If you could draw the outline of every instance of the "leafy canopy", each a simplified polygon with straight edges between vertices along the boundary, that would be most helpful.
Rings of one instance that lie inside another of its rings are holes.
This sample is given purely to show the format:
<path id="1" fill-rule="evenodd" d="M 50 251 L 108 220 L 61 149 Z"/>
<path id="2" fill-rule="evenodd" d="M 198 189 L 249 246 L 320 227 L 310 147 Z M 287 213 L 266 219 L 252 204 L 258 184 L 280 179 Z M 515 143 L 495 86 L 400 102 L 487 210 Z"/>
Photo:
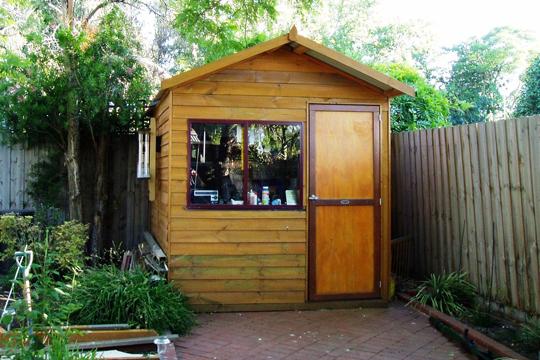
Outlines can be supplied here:
<path id="1" fill-rule="evenodd" d="M 271 23 L 275 22 L 278 15 L 278 0 L 233 0 L 229 1 L 211 0 L 186 0 L 174 2 L 177 11 L 174 26 L 190 51 L 183 54 L 185 58 L 178 61 L 187 61 L 191 66 L 198 65 L 215 60 L 248 47 L 264 41 L 268 39 L 268 29 Z M 315 0 L 291 0 L 290 2 L 298 12 L 303 13 L 310 9 Z"/>
<path id="2" fill-rule="evenodd" d="M 518 97 L 515 112 L 515 116 L 521 116 L 536 115 L 540 114 L 540 55 L 538 55 L 531 63 L 524 74 L 522 79 L 523 83 L 523 87 Z"/>
<path id="3" fill-rule="evenodd" d="M 450 103 L 443 93 L 432 86 L 426 80 L 417 70 L 409 66 L 401 64 L 393 64 L 389 65 L 379 65 L 375 66 L 376 69 L 383 72 L 396 79 L 414 87 L 416 90 L 416 97 L 405 95 L 400 96 L 393 99 L 391 105 L 392 131 L 403 131 L 447 126 L 450 107 Z"/>
<path id="4" fill-rule="evenodd" d="M 0 131 L 4 138 L 12 142 L 28 142 L 32 145 L 39 143 L 53 144 L 64 150 L 67 145 L 66 135 L 68 98 L 75 94 L 77 107 L 75 114 L 81 124 L 81 130 L 94 135 L 103 132 L 127 131 L 135 127 L 143 119 L 144 103 L 149 97 L 152 90 L 147 78 L 146 70 L 139 62 L 137 56 L 141 49 L 135 35 L 135 31 L 122 11 L 117 7 L 113 7 L 101 20 L 97 28 L 72 30 L 54 21 L 46 12 L 40 13 L 43 26 L 35 27 L 25 35 L 25 43 L 20 51 L 8 51 L 0 60 L 0 73 L 5 78 L 0 84 Z"/>
<path id="5" fill-rule="evenodd" d="M 452 98 L 466 103 L 470 106 L 454 109 L 451 113 L 451 120 L 453 124 L 473 123 L 487 120 L 504 109 L 504 99 L 501 92 L 506 83 L 507 76 L 514 70 L 520 55 L 514 44 L 516 40 L 524 37 L 524 35 L 515 30 L 508 28 L 497 28 L 480 38 L 476 38 L 458 45 L 450 50 L 458 57 L 452 66 L 449 79 L 446 84 L 447 93 Z"/>

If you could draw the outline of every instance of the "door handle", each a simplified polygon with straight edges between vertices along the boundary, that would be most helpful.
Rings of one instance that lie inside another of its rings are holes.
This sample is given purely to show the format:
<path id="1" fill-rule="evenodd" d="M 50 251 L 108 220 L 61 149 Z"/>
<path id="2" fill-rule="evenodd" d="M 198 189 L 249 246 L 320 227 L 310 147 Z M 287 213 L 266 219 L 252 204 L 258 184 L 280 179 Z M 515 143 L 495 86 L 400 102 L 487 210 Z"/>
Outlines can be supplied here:
<path id="1" fill-rule="evenodd" d="M 318 200 L 319 198 L 317 195 L 313 194 L 309 196 L 309 200 Z"/>

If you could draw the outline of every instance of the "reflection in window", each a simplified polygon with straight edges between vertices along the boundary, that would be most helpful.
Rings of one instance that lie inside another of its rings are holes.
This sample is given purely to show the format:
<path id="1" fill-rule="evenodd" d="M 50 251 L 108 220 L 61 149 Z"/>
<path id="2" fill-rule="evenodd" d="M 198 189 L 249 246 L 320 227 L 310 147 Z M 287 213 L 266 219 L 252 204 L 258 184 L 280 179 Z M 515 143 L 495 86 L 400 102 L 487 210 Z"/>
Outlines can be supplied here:
<path id="1" fill-rule="evenodd" d="M 240 208 L 251 208 L 278 207 L 285 208 L 302 206 L 301 158 L 302 128 L 300 123 L 259 123 L 246 121 L 232 122 L 214 122 L 192 121 L 190 129 L 190 156 L 189 207 L 204 208 L 229 206 Z M 249 146 L 244 146 L 246 141 Z"/>
<path id="2" fill-rule="evenodd" d="M 243 204 L 243 164 L 242 159 L 243 127 L 239 124 L 233 124 L 193 123 L 191 129 L 191 145 L 190 198 L 192 204 L 222 204 L 239 205 Z"/>
<path id="3" fill-rule="evenodd" d="M 248 199 L 250 205 L 297 205 L 299 196 L 299 171 L 301 132 L 300 125 L 285 125 L 275 124 L 267 125 L 251 124 L 248 130 L 249 147 L 248 151 L 249 157 Z"/>

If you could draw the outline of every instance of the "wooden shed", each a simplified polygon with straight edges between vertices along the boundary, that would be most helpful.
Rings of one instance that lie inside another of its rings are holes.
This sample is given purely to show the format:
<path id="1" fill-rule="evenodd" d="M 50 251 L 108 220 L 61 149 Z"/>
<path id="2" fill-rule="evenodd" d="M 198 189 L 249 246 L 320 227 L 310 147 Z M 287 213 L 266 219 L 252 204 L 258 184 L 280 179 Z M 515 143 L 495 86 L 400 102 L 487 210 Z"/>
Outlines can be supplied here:
<path id="1" fill-rule="evenodd" d="M 294 27 L 289 33 L 219 60 L 163 81 L 153 111 L 152 149 L 150 190 L 151 210 L 151 231 L 167 255 L 170 279 L 183 290 L 197 310 L 266 310 L 356 306 L 361 304 L 382 305 L 388 300 L 390 272 L 390 143 L 389 98 L 403 94 L 414 95 L 414 89 L 298 34 Z"/>

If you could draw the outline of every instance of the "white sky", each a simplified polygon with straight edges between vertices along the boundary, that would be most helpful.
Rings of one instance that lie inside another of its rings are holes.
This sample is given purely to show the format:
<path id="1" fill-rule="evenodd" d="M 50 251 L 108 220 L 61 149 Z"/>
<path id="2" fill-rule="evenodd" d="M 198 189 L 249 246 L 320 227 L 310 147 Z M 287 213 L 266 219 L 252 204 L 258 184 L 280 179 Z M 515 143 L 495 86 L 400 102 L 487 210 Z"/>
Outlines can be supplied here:
<path id="1" fill-rule="evenodd" d="M 495 27 L 506 26 L 527 31 L 537 39 L 540 39 L 540 0 L 424 0 L 378 0 L 376 16 L 384 18 L 384 22 L 407 22 L 419 20 L 430 25 L 435 44 L 441 46 L 450 46 L 468 39 L 473 36 L 482 36 Z"/>

